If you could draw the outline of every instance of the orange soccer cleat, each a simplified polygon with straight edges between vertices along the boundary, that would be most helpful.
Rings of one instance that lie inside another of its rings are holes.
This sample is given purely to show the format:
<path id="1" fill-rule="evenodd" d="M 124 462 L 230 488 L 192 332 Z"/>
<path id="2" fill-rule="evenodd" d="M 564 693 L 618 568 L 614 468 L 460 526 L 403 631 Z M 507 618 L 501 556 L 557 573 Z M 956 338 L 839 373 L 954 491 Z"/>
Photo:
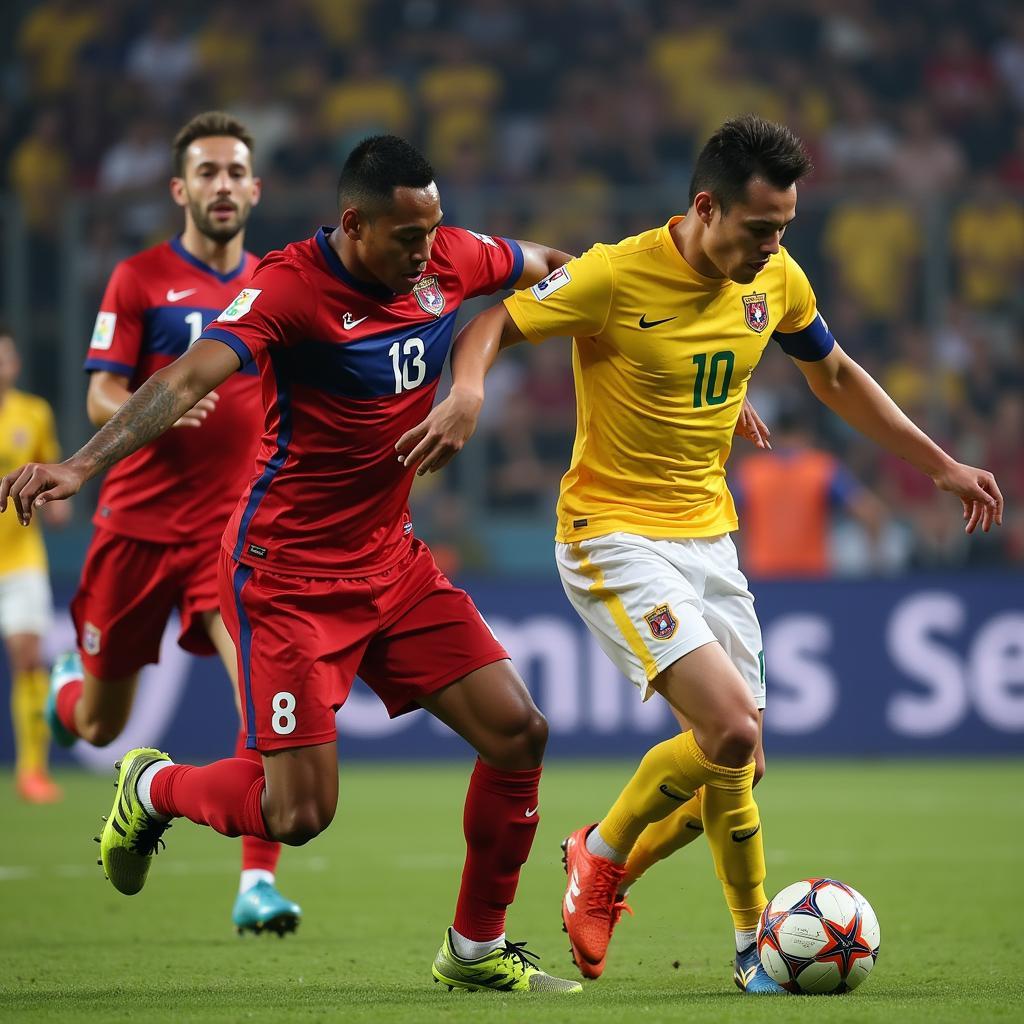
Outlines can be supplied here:
<path id="1" fill-rule="evenodd" d="M 45 772 L 39 771 L 21 773 L 16 780 L 16 789 L 20 798 L 27 802 L 37 804 L 48 804 L 60 801 L 63 795 L 62 791 Z"/>
<path id="2" fill-rule="evenodd" d="M 588 825 L 574 832 L 562 843 L 563 861 L 567 876 L 567 886 L 562 905 L 563 927 L 569 936 L 573 961 L 585 978 L 596 979 L 604 970 L 607 949 L 614 928 L 625 911 L 632 912 L 624 900 L 618 897 L 619 887 L 625 875 L 625 867 L 591 853 L 586 849 L 586 837 L 596 825 Z"/>

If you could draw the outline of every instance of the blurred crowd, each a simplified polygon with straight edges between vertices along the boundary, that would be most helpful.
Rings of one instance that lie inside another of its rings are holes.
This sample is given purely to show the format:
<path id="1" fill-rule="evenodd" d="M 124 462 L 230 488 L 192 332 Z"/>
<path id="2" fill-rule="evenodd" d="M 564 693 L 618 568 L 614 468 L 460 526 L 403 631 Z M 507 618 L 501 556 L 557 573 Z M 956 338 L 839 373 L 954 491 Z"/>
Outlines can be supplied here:
<path id="1" fill-rule="evenodd" d="M 805 443 L 833 452 L 886 511 L 867 524 L 837 500 L 830 505 L 830 572 L 1024 562 L 1024 7 L 999 0 L 844 1 L 564 0 L 559 5 L 533 0 L 265 0 L 183 0 L 172 7 L 119 0 L 47 0 L 21 4 L 0 81 L 0 189 L 16 197 L 30 238 L 33 343 L 46 344 L 46 302 L 74 196 L 81 211 L 79 274 L 90 316 L 115 260 L 178 229 L 179 213 L 166 201 L 170 137 L 197 110 L 223 106 L 253 130 L 266 199 L 252 220 L 249 244 L 258 253 L 304 235 L 333 214 L 333 186 L 343 156 L 364 135 L 386 129 L 420 144 L 437 168 L 448 220 L 481 230 L 543 241 L 575 252 L 653 225 L 684 209 L 692 159 L 707 135 L 729 116 L 750 110 L 787 123 L 802 136 L 816 164 L 786 243 L 808 272 L 835 335 L 921 425 L 965 460 L 994 470 L 1008 502 L 1007 524 L 998 536 L 966 545 L 952 499 L 821 412 L 788 361 L 771 352 L 755 376 L 751 396 L 765 420 L 794 415 L 811 431 Z M 454 566 L 493 566 L 492 527 L 533 521 L 550 526 L 559 476 L 567 463 L 575 415 L 567 342 L 517 352 L 495 371 L 478 455 L 418 494 L 419 528 L 445 547 Z"/>

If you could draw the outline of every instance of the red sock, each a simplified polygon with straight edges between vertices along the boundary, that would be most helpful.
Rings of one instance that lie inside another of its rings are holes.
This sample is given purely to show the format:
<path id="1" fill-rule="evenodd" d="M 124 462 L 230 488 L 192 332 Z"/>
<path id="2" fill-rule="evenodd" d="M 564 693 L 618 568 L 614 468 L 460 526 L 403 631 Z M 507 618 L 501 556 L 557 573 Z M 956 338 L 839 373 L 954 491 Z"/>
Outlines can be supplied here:
<path id="1" fill-rule="evenodd" d="M 478 760 L 471 778 L 464 809 L 464 829 L 467 845 L 467 855 L 455 914 L 454 927 L 463 936 L 474 941 L 485 941 L 498 937 L 504 932 L 506 911 L 514 899 L 521 869 L 529 854 L 538 824 L 538 789 L 542 771 L 540 767 L 525 771 L 505 771 L 491 767 Z"/>
<path id="2" fill-rule="evenodd" d="M 75 736 L 80 736 L 75 722 L 75 708 L 82 695 L 84 682 L 80 679 L 74 679 L 60 688 L 57 694 L 55 704 L 57 716 L 64 728 Z"/>
<path id="3" fill-rule="evenodd" d="M 173 765 L 157 772 L 153 778 L 150 793 L 151 802 L 158 812 L 173 817 L 185 817 L 198 824 L 207 825 L 227 836 L 249 835 L 269 839 L 261 805 L 265 782 L 262 766 L 246 760 L 234 758 L 221 760 L 204 767 Z"/>
<path id="4" fill-rule="evenodd" d="M 242 870 L 259 869 L 275 873 L 281 850 L 281 844 L 251 835 L 242 835 Z M 258 751 L 246 747 L 247 732 L 244 728 L 239 731 L 235 749 L 235 757 L 246 760 L 259 765 L 262 772 L 262 758 Z"/>

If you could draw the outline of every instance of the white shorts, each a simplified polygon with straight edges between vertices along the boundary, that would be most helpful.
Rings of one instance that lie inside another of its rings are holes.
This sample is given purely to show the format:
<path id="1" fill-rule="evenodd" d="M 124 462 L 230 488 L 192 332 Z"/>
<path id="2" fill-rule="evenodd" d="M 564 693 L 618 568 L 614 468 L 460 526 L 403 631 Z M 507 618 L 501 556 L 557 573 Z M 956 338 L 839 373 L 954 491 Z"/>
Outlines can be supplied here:
<path id="1" fill-rule="evenodd" d="M 765 706 L 764 662 L 761 632 L 746 579 L 738 567 L 735 545 L 728 534 L 707 538 L 655 539 L 619 532 L 570 544 L 556 543 L 556 560 L 565 592 L 604 650 L 626 678 L 639 687 L 646 701 L 653 691 L 649 683 L 667 667 L 696 648 L 718 640 L 747 683 L 759 709 Z"/>
<path id="2" fill-rule="evenodd" d="M 17 634 L 33 634 L 42 637 L 49 633 L 53 620 L 52 594 L 47 573 L 39 570 L 23 570 L 0 575 L 0 635 L 5 637 Z"/>

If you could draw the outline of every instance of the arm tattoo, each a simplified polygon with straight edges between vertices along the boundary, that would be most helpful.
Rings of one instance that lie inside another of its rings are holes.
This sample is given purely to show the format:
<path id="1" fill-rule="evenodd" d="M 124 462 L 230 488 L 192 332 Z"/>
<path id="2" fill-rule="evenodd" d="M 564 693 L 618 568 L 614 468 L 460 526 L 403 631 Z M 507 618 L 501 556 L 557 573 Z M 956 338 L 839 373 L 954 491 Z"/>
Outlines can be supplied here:
<path id="1" fill-rule="evenodd" d="M 162 433 L 175 422 L 188 406 L 182 407 L 181 396 L 160 378 L 150 378 L 134 394 L 74 457 L 85 465 L 90 478 L 102 472 L 123 458 L 139 449 Z"/>

